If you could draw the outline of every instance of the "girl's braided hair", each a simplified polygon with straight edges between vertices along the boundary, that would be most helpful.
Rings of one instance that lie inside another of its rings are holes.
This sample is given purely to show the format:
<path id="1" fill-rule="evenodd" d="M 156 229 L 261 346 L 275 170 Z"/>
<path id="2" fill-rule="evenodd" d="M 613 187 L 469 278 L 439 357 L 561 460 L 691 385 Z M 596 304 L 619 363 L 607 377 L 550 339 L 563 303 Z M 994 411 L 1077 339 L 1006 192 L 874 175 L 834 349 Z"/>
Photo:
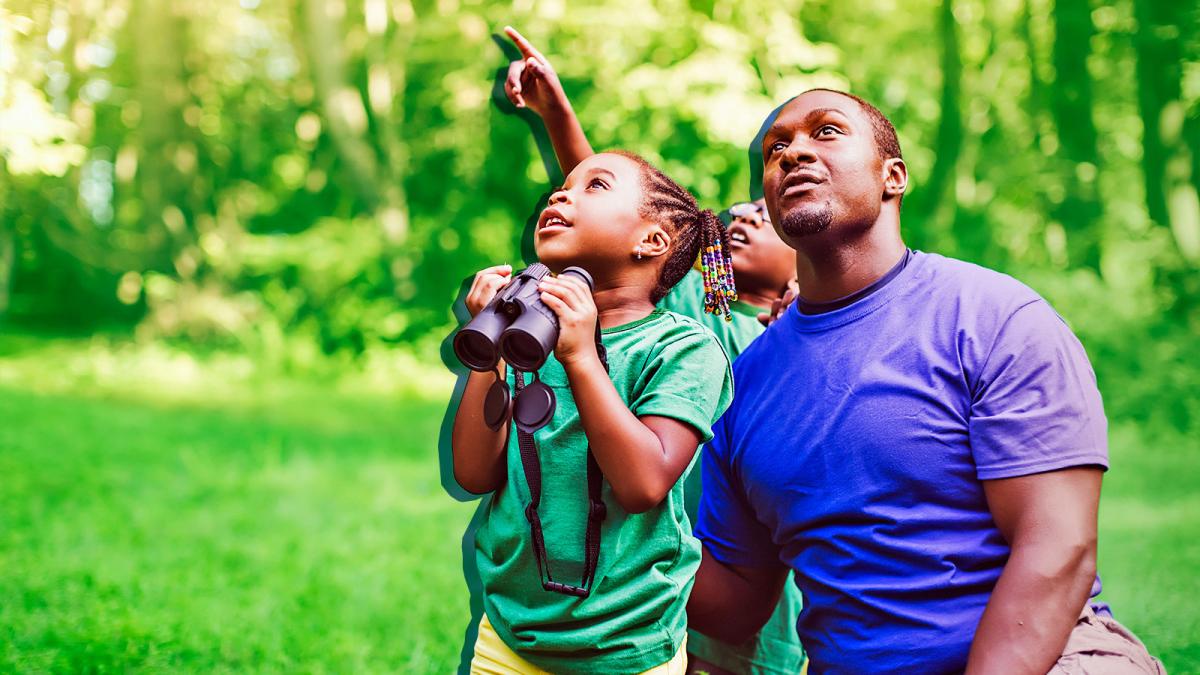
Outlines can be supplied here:
<path id="1" fill-rule="evenodd" d="M 685 276 L 699 257 L 705 293 L 705 311 L 714 314 L 722 314 L 726 320 L 731 320 L 730 304 L 736 297 L 727 231 L 716 214 L 710 209 L 701 210 L 695 199 L 689 192 L 638 155 L 625 151 L 618 150 L 612 152 L 632 160 L 639 165 L 644 196 L 639 211 L 642 216 L 664 224 L 672 236 L 672 244 L 655 286 L 651 292 L 651 301 L 657 303 Z"/>

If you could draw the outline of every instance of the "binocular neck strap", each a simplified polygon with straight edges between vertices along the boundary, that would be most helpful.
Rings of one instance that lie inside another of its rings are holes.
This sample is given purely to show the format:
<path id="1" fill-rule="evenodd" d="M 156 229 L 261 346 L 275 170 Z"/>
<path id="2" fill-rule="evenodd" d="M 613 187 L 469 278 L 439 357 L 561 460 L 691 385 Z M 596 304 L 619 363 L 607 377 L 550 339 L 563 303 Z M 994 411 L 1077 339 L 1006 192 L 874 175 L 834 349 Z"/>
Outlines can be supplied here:
<path id="1" fill-rule="evenodd" d="M 547 554 L 542 524 L 538 512 L 542 489 L 540 464 L 537 447 L 532 435 L 517 428 L 518 444 L 523 470 L 530 493 L 530 502 L 524 513 L 530 525 L 532 543 L 540 580 L 545 590 L 584 598 L 588 597 L 597 570 L 601 538 L 601 525 L 607 515 L 607 509 L 602 497 L 603 476 L 589 444 L 586 455 L 588 494 L 589 505 L 585 535 L 585 551 L 584 568 L 580 585 L 574 586 L 555 581 L 552 575 Z M 597 321 L 596 338 L 596 347 L 604 368 L 608 372 L 607 352 L 600 340 L 600 329 Z M 525 387 L 523 372 L 513 369 L 517 393 Z"/>

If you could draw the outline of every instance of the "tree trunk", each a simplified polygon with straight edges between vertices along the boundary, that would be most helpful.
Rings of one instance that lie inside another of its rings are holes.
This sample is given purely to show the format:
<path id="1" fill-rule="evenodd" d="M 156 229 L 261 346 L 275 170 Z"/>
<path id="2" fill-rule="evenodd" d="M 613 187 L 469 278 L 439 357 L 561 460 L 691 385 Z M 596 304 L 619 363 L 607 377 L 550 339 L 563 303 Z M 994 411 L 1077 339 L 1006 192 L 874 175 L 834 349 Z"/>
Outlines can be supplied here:
<path id="1" fill-rule="evenodd" d="M 1168 152 L 1162 133 L 1164 106 L 1179 99 L 1181 70 L 1177 28 L 1172 20 L 1170 3 L 1162 3 L 1151 0 L 1136 0 L 1134 4 L 1138 27 L 1134 42 L 1137 59 L 1138 103 L 1143 126 L 1143 154 L 1142 161 L 1147 209 L 1152 220 L 1165 227 L 1170 224 L 1165 186 Z"/>
<path id="2" fill-rule="evenodd" d="M 300 44 L 307 59 L 316 92 L 330 136 L 350 176 L 350 187 L 355 190 L 369 212 L 378 212 L 385 199 L 379 189 L 381 185 L 378 163 L 372 148 L 364 139 L 367 116 L 360 91 L 346 82 L 345 68 L 340 26 L 326 12 L 327 0 L 302 0 L 302 11 L 305 19 L 296 27 L 301 31 Z"/>
<path id="3" fill-rule="evenodd" d="M 154 0 L 134 0 L 134 29 L 138 43 L 135 50 L 137 71 L 136 94 L 140 109 L 140 121 L 136 129 L 139 158 L 135 184 L 141 203 L 141 218 L 146 238 L 146 266 L 152 269 L 169 270 L 177 244 L 176 237 L 183 235 L 177 218 L 163 216 L 172 202 L 175 171 L 171 157 L 177 139 L 181 137 L 179 112 L 183 87 L 181 80 L 181 40 L 176 31 L 178 25 L 170 14 L 172 5 Z"/>
<path id="4" fill-rule="evenodd" d="M 963 125 L 960 103 L 962 84 L 962 64 L 958 41 L 958 27 L 953 12 L 953 0 L 943 0 L 939 12 L 938 22 L 942 45 L 941 69 L 942 83 L 940 99 L 941 115 L 935 146 L 935 160 L 928 179 L 915 200 L 914 209 L 922 220 L 927 242 L 915 242 L 918 246 L 932 244 L 939 249 L 956 242 L 938 240 L 954 237 L 950 231 L 957 209 L 955 182 L 963 138 Z"/>
<path id="5" fill-rule="evenodd" d="M 1100 240 L 1097 224 L 1101 209 L 1096 184 L 1098 169 L 1097 135 L 1092 113 L 1091 79 L 1087 67 L 1091 38 L 1094 32 L 1088 0 L 1059 0 L 1055 5 L 1055 41 L 1053 51 L 1056 79 L 1052 87 L 1051 102 L 1060 144 L 1061 172 L 1066 194 L 1055 215 L 1066 231 L 1069 264 L 1099 270 Z"/>
<path id="6" fill-rule="evenodd" d="M 11 285 L 14 271 L 15 255 L 15 237 L 6 219 L 0 214 L 0 320 L 4 317 L 9 307 L 11 295 Z"/>
<path id="7" fill-rule="evenodd" d="M 1028 96 L 1026 100 L 1026 111 L 1031 129 L 1034 147 L 1041 147 L 1043 112 L 1046 108 L 1046 84 L 1042 80 L 1038 70 L 1038 65 L 1042 59 L 1033 33 L 1032 0 L 1025 0 L 1017 29 L 1026 47 L 1030 82 Z"/>

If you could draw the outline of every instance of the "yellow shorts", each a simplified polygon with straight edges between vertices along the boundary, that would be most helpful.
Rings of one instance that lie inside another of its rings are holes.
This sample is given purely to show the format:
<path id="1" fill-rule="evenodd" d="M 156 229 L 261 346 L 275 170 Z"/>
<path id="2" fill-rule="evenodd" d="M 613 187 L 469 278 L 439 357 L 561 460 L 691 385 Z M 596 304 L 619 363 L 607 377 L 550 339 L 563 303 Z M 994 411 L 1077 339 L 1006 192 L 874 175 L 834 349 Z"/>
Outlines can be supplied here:
<path id="1" fill-rule="evenodd" d="M 522 658 L 510 649 L 500 638 L 485 613 L 481 618 L 470 671 L 471 675 L 552 675 L 547 671 L 541 669 Z M 646 671 L 641 675 L 684 675 L 687 667 L 686 652 L 686 637 L 675 655 L 667 662 Z"/>

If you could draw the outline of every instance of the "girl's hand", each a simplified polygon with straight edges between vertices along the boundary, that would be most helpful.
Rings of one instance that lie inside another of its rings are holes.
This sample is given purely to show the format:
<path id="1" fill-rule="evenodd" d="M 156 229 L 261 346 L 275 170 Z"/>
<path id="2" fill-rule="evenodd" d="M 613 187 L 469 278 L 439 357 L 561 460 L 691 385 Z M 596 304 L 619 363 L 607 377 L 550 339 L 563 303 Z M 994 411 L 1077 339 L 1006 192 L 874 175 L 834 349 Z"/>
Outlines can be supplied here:
<path id="1" fill-rule="evenodd" d="M 466 307 L 472 317 L 477 316 L 493 299 L 498 291 L 506 285 L 510 280 L 512 269 L 511 265 L 504 264 L 483 269 L 475 275 L 472 285 L 465 299 Z"/>
<path id="2" fill-rule="evenodd" d="M 505 92 L 509 100 L 518 108 L 529 108 L 543 118 L 561 104 L 566 97 L 556 73 L 545 57 L 511 26 L 505 26 L 505 32 L 522 53 L 522 60 L 510 62 L 508 76 L 505 83 Z"/>
<path id="3" fill-rule="evenodd" d="M 541 299 L 559 318 L 559 335 L 555 351 L 556 358 L 566 367 L 572 364 L 599 358 L 595 346 L 595 335 L 598 313 L 590 290 L 585 282 L 571 275 L 564 275 L 556 277 L 544 277 L 540 283 Z"/>
<path id="4" fill-rule="evenodd" d="M 798 292 L 799 288 L 796 279 L 792 279 L 785 288 L 781 296 L 772 301 L 771 311 L 757 314 L 757 319 L 765 326 L 769 326 L 781 317 L 786 310 L 788 309 L 798 296 Z"/>

